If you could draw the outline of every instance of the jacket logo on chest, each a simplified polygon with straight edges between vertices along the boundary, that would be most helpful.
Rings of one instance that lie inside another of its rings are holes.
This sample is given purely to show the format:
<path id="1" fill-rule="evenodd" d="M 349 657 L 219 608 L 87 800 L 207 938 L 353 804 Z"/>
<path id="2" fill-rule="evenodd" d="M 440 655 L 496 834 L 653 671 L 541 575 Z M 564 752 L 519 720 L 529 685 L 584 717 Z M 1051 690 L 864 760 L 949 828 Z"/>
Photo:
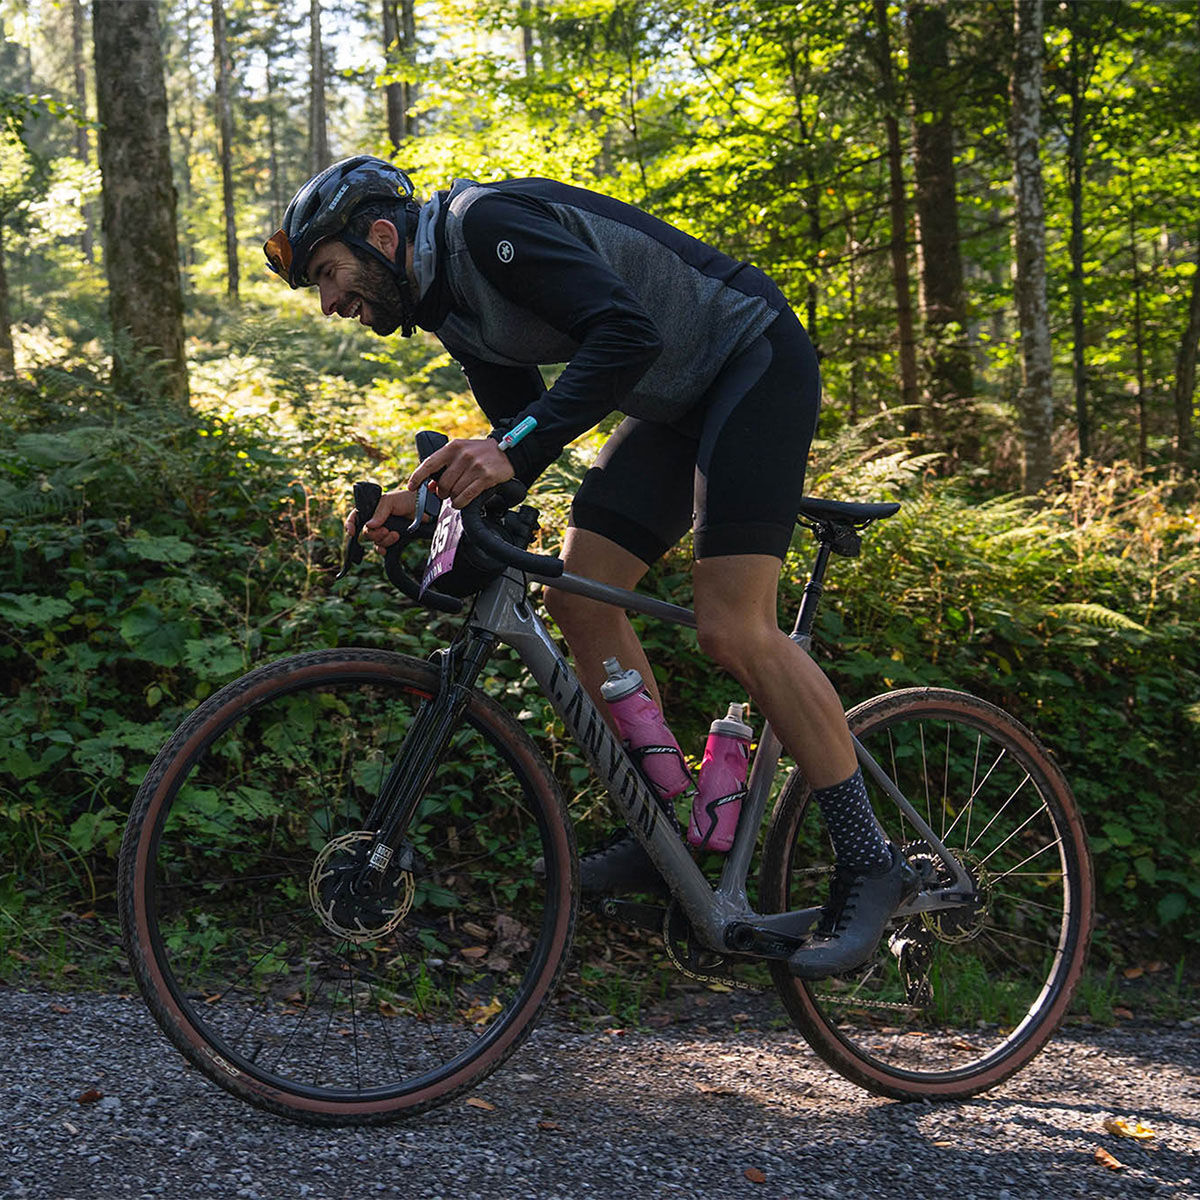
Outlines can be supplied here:
<path id="1" fill-rule="evenodd" d="M 512 261 L 514 254 L 514 249 L 512 243 L 507 240 L 501 240 L 496 247 L 496 253 L 501 262 L 507 263 Z"/>

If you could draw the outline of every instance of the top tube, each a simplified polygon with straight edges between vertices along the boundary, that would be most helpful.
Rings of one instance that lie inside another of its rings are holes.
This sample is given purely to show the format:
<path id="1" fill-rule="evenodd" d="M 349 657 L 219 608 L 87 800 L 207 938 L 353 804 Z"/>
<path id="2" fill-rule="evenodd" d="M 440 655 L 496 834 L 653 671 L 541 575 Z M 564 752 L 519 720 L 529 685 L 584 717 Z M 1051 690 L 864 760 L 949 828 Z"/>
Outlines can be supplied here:
<path id="1" fill-rule="evenodd" d="M 533 574 L 528 577 L 533 581 L 604 603 L 636 612 L 678 625 L 696 629 L 696 620 L 693 610 L 627 589 L 607 584 L 565 571 L 561 576 L 552 577 Z"/>

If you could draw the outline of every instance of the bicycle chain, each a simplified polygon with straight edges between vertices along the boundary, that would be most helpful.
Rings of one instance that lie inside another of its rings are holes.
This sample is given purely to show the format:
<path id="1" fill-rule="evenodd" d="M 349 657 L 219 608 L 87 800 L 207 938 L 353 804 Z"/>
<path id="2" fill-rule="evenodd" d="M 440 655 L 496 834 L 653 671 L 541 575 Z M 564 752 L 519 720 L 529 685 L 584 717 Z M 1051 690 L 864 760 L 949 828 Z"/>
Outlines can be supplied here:
<path id="1" fill-rule="evenodd" d="M 718 983 L 733 989 L 760 992 L 769 990 L 765 987 L 734 978 L 731 974 L 705 973 L 695 971 L 685 966 L 673 948 L 670 927 L 672 916 L 677 910 L 677 903 L 673 900 L 665 911 L 661 935 L 667 957 L 673 967 L 686 977 L 703 983 Z M 721 964 L 725 965 L 728 960 L 721 958 Z"/>
<path id="2" fill-rule="evenodd" d="M 891 1002 L 876 1000 L 867 1000 L 821 994 L 818 998 L 820 1003 L 825 1004 L 903 1012 L 910 1015 L 918 1015 L 922 1010 L 911 1005 L 898 1002 Z"/>

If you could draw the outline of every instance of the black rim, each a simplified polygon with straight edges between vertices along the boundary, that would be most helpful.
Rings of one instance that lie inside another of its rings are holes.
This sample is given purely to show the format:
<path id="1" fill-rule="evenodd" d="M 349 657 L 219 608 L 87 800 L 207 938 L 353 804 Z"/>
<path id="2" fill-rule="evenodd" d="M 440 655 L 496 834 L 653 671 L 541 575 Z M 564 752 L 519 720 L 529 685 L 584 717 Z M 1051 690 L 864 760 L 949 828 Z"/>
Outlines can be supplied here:
<path id="1" fill-rule="evenodd" d="M 319 1103 L 358 1104 L 410 1096 L 451 1078 L 472 1062 L 487 1056 L 527 1015 L 525 1009 L 545 975 L 553 944 L 562 884 L 553 865 L 543 886 L 540 919 L 513 940 L 513 926 L 501 925 L 507 905 L 502 901 L 463 903 L 463 896 L 485 895 L 467 879 L 472 858 L 480 862 L 479 846 L 464 847 L 453 861 L 463 874 L 428 878 L 422 906 L 419 854 L 410 873 L 417 881 L 408 920 L 433 915 L 416 930 L 422 941 L 403 942 L 403 924 L 385 937 L 357 944 L 323 929 L 314 935 L 309 927 L 320 924 L 309 898 L 271 916 L 284 919 L 282 930 L 248 953 L 227 942 L 229 963 L 237 959 L 249 970 L 215 997 L 196 985 L 204 972 L 166 943 L 182 931 L 164 932 L 159 900 L 169 886 L 170 863 L 162 863 L 164 831 L 206 764 L 217 761 L 227 740 L 236 741 L 237 731 L 261 719 L 263 711 L 295 697 L 364 693 L 369 687 L 410 703 L 429 693 L 416 682 L 345 667 L 322 678 L 280 683 L 248 705 L 226 702 L 227 715 L 217 719 L 175 781 L 169 798 L 163 802 L 151 837 L 145 893 L 152 952 L 173 999 L 209 1049 L 223 1061 L 210 1065 L 228 1072 L 228 1064 L 270 1088 Z M 518 821 L 535 827 L 538 851 L 553 864 L 551 833 L 535 786 L 501 737 L 471 714 L 455 741 L 475 740 L 491 764 L 503 763 L 521 797 Z M 325 1049 L 336 1039 L 352 1038 L 353 1057 L 340 1053 L 339 1070 L 354 1074 L 339 1087 L 317 1079 L 306 1081 L 277 1067 L 284 1056 L 295 1053 L 298 1032 L 317 1003 L 326 1005 L 324 1028 L 303 1034 L 310 1044 L 320 1035 L 317 1075 L 325 1068 Z M 276 978 L 256 993 L 259 1014 L 251 1013 L 240 1030 L 219 1021 L 215 1013 L 244 995 L 266 961 L 289 949 L 285 943 L 300 937 L 308 952 L 291 956 L 286 969 L 268 963 Z M 422 1070 L 390 1034 L 401 1021 L 425 1033 L 426 1051 L 436 1060 Z M 449 930 L 456 928 L 467 926 L 467 940 L 480 940 L 480 947 L 457 946 L 460 961 L 447 965 Z M 363 1077 L 368 1054 L 382 1056 L 386 1072 L 404 1077 L 371 1083 Z M 521 962 L 503 963 L 495 931 L 507 930 Z M 328 976 L 340 963 L 350 978 L 345 988 L 329 977 L 313 987 L 313 969 Z M 492 951 L 476 970 L 463 953 L 488 948 L 487 934 L 493 934 Z M 387 985 L 381 981 L 380 954 L 395 950 L 390 966 L 395 969 Z M 200 917 L 212 905 L 193 889 L 189 903 Z M 449 831 L 460 843 L 471 832 L 448 823 L 439 832 Z M 490 928 L 469 919 L 488 912 L 495 920 Z M 354 955 L 371 955 L 373 964 L 368 975 Z M 490 791 L 501 789 L 498 771 L 486 780 Z M 283 1016 L 291 1018 L 291 1032 L 281 1044 Z M 266 1046 L 280 1057 L 264 1066 Z M 260 823 L 279 814 L 252 811 Z M 513 880 L 493 880 L 506 888 L 519 887 Z M 278 868 L 289 860 L 276 854 L 271 861 Z M 257 879 L 257 889 L 282 881 Z M 335 812 L 323 832 L 333 835 Z M 410 992 L 407 1013 L 397 1005 Z M 313 946 L 322 940 L 322 953 L 314 958 Z M 307 984 L 300 983 L 304 968 L 311 972 Z M 286 883 L 294 894 L 297 873 Z M 250 897 L 240 880 L 242 902 Z M 451 814 L 456 802 L 452 799 L 444 811 Z M 243 792 L 246 776 L 237 776 Z M 464 1035 L 462 1022 L 472 1024 Z"/>
<path id="2" fill-rule="evenodd" d="M 842 979 L 812 983 L 785 981 L 808 997 L 819 1037 L 831 1039 L 852 1059 L 903 1084 L 946 1087 L 987 1075 L 1034 1052 L 1058 1021 L 1084 949 L 1087 894 L 1076 836 L 1047 769 L 1005 729 L 1006 719 L 983 711 L 962 711 L 941 704 L 912 704 L 883 715 L 862 714 L 869 728 L 858 736 L 946 844 L 962 854 L 977 883 L 979 901 L 942 915 L 917 916 L 893 923 L 878 952 L 863 969 Z M 805 798 L 792 857 L 790 906 L 806 902 L 805 890 L 816 891 L 822 868 L 812 866 L 818 822 Z M 905 846 L 910 858 L 937 870 L 925 842 L 873 784 L 872 801 L 890 836 Z"/>

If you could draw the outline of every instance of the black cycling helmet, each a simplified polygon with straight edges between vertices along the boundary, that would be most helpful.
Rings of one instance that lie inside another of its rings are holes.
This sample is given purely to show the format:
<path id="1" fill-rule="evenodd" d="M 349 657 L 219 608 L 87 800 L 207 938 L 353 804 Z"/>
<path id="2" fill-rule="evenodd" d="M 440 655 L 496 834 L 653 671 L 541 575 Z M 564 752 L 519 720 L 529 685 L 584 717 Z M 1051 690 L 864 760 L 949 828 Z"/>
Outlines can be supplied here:
<path id="1" fill-rule="evenodd" d="M 313 251 L 320 242 L 339 235 L 356 249 L 373 254 L 396 274 L 402 290 L 407 296 L 407 278 L 401 261 L 400 269 L 361 239 L 344 236 L 344 227 L 356 209 L 370 200 L 400 201 L 401 206 L 412 200 L 414 189 L 408 175 L 391 163 L 373 156 L 359 155 L 336 162 L 312 178 L 300 188 L 287 207 L 281 228 L 266 241 L 264 249 L 270 268 L 285 279 L 293 289 L 312 285 L 306 271 Z M 406 239 L 407 229 L 399 228 L 402 246 Z"/>

